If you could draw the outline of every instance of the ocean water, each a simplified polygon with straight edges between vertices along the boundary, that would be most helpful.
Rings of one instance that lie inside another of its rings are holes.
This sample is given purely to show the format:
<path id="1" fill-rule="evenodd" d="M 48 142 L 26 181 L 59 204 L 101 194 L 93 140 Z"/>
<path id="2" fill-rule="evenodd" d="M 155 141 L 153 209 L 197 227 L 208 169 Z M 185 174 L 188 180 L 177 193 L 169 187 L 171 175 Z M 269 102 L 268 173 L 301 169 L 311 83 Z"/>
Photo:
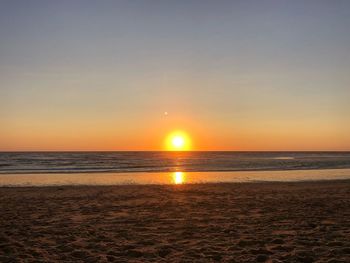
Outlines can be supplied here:
<path id="1" fill-rule="evenodd" d="M 79 173 L 119 173 L 142 172 L 174 172 L 178 171 L 185 172 L 233 171 L 270 171 L 293 170 L 328 169 L 350 168 L 350 152 L 199 152 L 196 151 L 192 152 L 4 152 L 0 153 L 0 174 L 39 174 L 43 173 L 47 174 L 62 173 L 66 174 Z"/>
<path id="2" fill-rule="evenodd" d="M 111 185 L 134 184 L 170 184 L 205 183 L 242 182 L 281 181 L 287 182 L 294 181 L 325 180 L 350 179 L 350 152 L 39 152 L 7 153 L 0 153 L 0 186 L 41 186 L 74 185 Z"/>

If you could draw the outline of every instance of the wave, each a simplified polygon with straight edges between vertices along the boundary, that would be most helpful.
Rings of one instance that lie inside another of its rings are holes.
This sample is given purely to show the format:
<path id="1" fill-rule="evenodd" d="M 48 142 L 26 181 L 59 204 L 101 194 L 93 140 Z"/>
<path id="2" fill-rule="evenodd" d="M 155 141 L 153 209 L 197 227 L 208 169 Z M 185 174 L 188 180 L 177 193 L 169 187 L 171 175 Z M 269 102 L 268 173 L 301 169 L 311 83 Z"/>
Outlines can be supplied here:
<path id="1" fill-rule="evenodd" d="M 350 168 L 350 152 L 37 152 L 13 153 L 0 153 L 0 174 L 15 174 L 66 173 L 106 173 L 145 172 L 152 172 L 195 171 L 199 172 L 210 171 L 262 171 L 285 170 L 331 169 L 344 168 Z"/>

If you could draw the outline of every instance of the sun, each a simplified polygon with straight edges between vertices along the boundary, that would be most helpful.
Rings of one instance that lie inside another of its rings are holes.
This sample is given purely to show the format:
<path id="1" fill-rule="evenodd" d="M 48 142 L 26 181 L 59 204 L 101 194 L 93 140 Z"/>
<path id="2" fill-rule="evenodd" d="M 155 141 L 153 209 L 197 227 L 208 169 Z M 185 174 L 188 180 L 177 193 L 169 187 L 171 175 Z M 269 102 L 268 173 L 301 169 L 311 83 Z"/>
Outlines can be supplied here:
<path id="1" fill-rule="evenodd" d="M 169 134 L 166 139 L 166 149 L 170 151 L 184 151 L 191 150 L 191 141 L 189 137 L 185 132 L 181 131 L 176 131 Z"/>
<path id="2" fill-rule="evenodd" d="M 185 143 L 185 139 L 181 136 L 175 136 L 172 140 L 172 146 L 175 148 L 183 148 L 183 147 Z"/>

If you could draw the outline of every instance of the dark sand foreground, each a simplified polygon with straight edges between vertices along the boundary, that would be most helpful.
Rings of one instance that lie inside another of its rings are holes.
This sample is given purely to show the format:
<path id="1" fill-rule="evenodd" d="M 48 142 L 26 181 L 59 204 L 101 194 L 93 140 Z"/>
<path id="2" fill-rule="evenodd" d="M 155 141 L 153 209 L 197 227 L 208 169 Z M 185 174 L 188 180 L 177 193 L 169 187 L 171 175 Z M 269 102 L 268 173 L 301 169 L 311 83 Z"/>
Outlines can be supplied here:
<path id="1" fill-rule="evenodd" d="M 168 262 L 211 262 L 215 261 L 236 262 L 350 262 L 350 181 L 327 182 L 236 184 L 181 185 L 165 186 L 52 187 L 32 188 L 0 188 L 0 262 L 147 262 L 151 261 Z"/>

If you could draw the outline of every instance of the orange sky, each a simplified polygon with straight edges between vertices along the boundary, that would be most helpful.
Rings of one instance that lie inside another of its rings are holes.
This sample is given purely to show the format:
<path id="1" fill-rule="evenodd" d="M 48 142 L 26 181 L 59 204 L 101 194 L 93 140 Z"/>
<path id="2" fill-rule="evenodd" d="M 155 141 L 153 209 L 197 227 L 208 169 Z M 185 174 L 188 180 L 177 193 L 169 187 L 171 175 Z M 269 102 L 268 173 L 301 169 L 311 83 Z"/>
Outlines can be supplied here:
<path id="1" fill-rule="evenodd" d="M 32 1 L 25 5 L 15 1 L 6 1 L 0 10 L 0 151 L 67 150 L 164 150 L 164 140 L 173 130 L 184 130 L 192 139 L 194 150 L 350 150 L 350 66 L 349 1 L 335 4 L 331 0 L 320 3 L 304 1 L 224 1 L 219 4 L 214 1 L 124 1 L 76 1 Z"/>
<path id="2" fill-rule="evenodd" d="M 37 123 L 27 122 L 11 123 L 0 131 L 1 141 L 0 148 L 5 151 L 20 150 L 30 151 L 41 150 L 56 150 L 60 151 L 71 150 L 166 150 L 165 139 L 172 131 L 182 130 L 190 136 L 192 143 L 192 150 L 318 150 L 348 150 L 350 145 L 348 134 L 339 129 L 336 123 L 328 126 L 321 123 L 305 123 L 300 127 L 300 121 L 286 123 L 282 125 L 278 122 L 263 123 L 258 121 L 250 123 L 244 122 L 238 122 L 234 124 L 228 122 L 223 124 L 219 121 L 197 118 L 176 118 L 171 116 L 171 112 L 166 116 L 160 112 L 156 117 L 143 120 L 137 123 L 120 126 L 116 123 L 108 125 L 102 121 L 83 121 L 75 120 L 60 122 L 54 120 Z"/>

